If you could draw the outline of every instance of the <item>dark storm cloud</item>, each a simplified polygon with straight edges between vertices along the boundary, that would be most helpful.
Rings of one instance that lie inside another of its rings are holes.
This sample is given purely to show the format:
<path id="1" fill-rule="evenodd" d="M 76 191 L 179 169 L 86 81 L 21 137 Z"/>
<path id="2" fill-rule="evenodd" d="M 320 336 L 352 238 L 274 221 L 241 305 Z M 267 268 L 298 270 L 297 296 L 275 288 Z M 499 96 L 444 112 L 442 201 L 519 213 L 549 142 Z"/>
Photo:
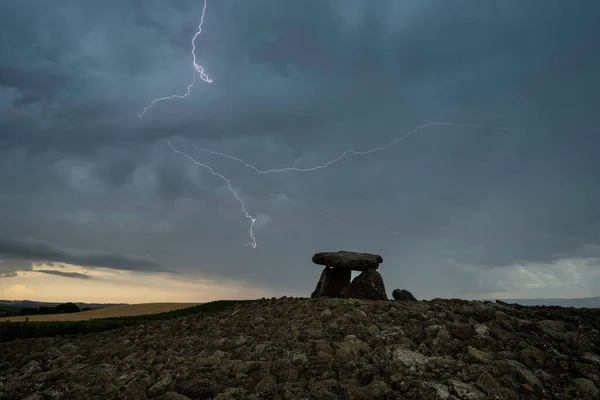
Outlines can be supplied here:
<path id="1" fill-rule="evenodd" d="M 89 267 L 102 267 L 125 270 L 150 271 L 160 270 L 160 264 L 156 261 L 141 257 L 112 253 L 107 253 L 74 249 L 65 249 L 44 241 L 36 240 L 31 238 L 23 239 L 18 239 L 0 238 L 0 256 L 4 258 L 31 260 L 45 260 L 58 262 L 62 262 Z"/>
<path id="2" fill-rule="evenodd" d="M 180 271 L 288 285 L 312 285 L 313 274 L 303 269 L 313 251 L 346 248 L 383 253 L 390 279 L 439 273 L 452 279 L 451 266 L 445 260 L 488 267 L 509 265 L 516 262 L 547 262 L 581 255 L 600 242 L 598 137 L 595 114 L 600 107 L 600 56 L 596 52 L 600 3 L 552 1 L 343 1 L 209 1 L 196 55 L 214 83 L 198 82 L 187 99 L 159 102 L 141 119 L 136 117 L 153 98 L 183 93 L 191 78 L 190 39 L 198 24 L 203 1 L 183 1 L 171 4 L 159 1 L 49 2 L 1 2 L 0 8 L 0 236 L 34 237 L 68 244 L 72 248 L 107 249 L 112 253 L 149 254 Z M 431 127 L 386 151 L 364 157 L 351 156 L 320 172 L 257 176 L 240 165 L 198 152 L 178 140 L 178 146 L 232 179 L 252 213 L 267 215 L 256 231 L 260 248 L 248 254 L 246 219 L 223 181 L 168 150 L 164 139 L 181 136 L 265 168 L 316 165 L 336 157 L 347 148 L 362 150 L 382 145 L 430 120 L 499 126 L 528 127 L 529 131 Z M 350 224 L 337 224 L 240 184 L 246 179 Z M 369 234 L 348 230 L 347 225 L 399 229 L 398 235 Z M 285 273 L 272 274 L 272 260 L 287 259 Z M 455 289 L 469 288 L 457 280 Z"/>
<path id="3" fill-rule="evenodd" d="M 89 280 L 87 279 L 92 279 L 92 277 L 88 275 L 80 273 L 72 272 L 68 272 L 53 270 L 42 270 L 39 269 L 34 271 L 36 272 L 64 277 L 80 279 Z"/>
<path id="4" fill-rule="evenodd" d="M 17 271 L 29 271 L 33 269 L 32 263 L 26 260 L 4 259 L 5 260 L 0 259 L 0 278 L 11 278 L 17 276 Z"/>

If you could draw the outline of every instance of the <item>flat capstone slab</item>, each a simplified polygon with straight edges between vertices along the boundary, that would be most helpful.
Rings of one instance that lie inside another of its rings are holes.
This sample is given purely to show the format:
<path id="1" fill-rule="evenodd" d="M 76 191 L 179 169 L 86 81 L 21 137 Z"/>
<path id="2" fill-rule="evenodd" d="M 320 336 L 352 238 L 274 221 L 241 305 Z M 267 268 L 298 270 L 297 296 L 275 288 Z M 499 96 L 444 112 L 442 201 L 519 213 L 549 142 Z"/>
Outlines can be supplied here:
<path id="1" fill-rule="evenodd" d="M 367 253 L 363 253 L 344 251 L 340 251 L 336 252 L 324 252 L 316 253 L 312 258 L 313 263 L 328 266 L 334 268 L 344 268 L 356 271 L 363 271 L 369 269 L 377 269 L 383 261 L 382 257 L 379 255 Z"/>

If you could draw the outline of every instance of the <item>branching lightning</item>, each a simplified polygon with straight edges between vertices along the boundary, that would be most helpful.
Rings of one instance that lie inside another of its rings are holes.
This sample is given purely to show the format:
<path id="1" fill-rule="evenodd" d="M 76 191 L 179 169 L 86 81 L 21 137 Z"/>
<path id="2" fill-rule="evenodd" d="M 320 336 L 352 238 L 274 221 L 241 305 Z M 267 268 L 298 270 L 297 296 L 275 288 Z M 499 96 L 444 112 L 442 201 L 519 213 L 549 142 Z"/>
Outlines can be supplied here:
<path id="1" fill-rule="evenodd" d="M 398 142 L 430 126 L 445 126 L 479 128 L 483 128 L 484 126 L 473 124 L 462 124 L 447 122 L 431 122 L 420 126 L 405 134 L 396 138 L 384 146 L 375 147 L 364 151 L 358 151 L 350 149 L 346 150 L 339 156 L 323 164 L 307 168 L 289 167 L 274 169 L 262 170 L 248 163 L 244 160 L 221 152 L 217 152 L 209 149 L 199 147 L 187 140 L 186 141 L 197 150 L 209 153 L 209 154 L 236 161 L 260 174 L 278 173 L 291 171 L 300 172 L 308 172 L 323 169 L 339 161 L 349 154 L 360 155 L 365 155 L 384 150 L 389 148 Z M 197 165 L 207 168 L 212 174 L 219 177 L 225 181 L 229 188 L 241 205 L 246 217 L 251 220 L 250 229 L 251 242 L 247 244 L 256 249 L 257 243 L 253 233 L 253 227 L 256 219 L 251 216 L 245 208 L 245 204 L 237 192 L 232 186 L 230 180 L 224 176 L 216 172 L 209 166 L 199 162 L 189 155 L 181 151 L 174 148 L 168 140 L 169 145 L 173 151 L 186 157 Z M 312 212 L 334 222 L 348 226 L 352 226 L 347 222 L 331 217 L 320 211 L 310 207 L 299 204 L 285 195 L 277 195 L 269 192 L 265 189 L 253 184 L 256 187 L 265 191 L 268 195 L 285 200 L 298 207 Z M 398 234 L 400 230 L 392 230 L 388 228 L 370 229 L 352 227 L 352 230 L 366 232 L 386 232 Z M 531 129 L 521 128 L 497 127 L 495 126 L 487 128 L 497 129 L 514 132 L 519 131 L 527 131 Z"/>
<path id="2" fill-rule="evenodd" d="M 346 156 L 350 154 L 359 155 L 366 155 L 387 149 L 404 139 L 430 126 L 447 126 L 460 127 L 481 128 L 484 126 L 473 124 L 462 124 L 447 122 L 429 122 L 414 129 L 405 134 L 394 139 L 386 145 L 373 148 L 364 151 L 360 151 L 349 149 L 345 151 L 335 158 L 323 164 L 311 167 L 300 168 L 296 167 L 288 167 L 276 169 L 270 169 L 262 170 L 248 163 L 244 160 L 230 155 L 204 148 L 199 147 L 191 142 L 187 141 L 193 147 L 200 151 L 206 152 L 210 154 L 239 162 L 258 173 L 263 174 L 278 173 L 291 171 L 300 172 L 308 172 L 323 169 L 341 160 Z M 488 128 L 510 131 L 525 131 L 530 130 L 525 128 L 519 128 L 495 127 Z"/>
<path id="3" fill-rule="evenodd" d="M 149 105 L 147 105 L 139 116 L 141 118 L 147 111 L 151 107 L 156 103 L 165 100 L 176 99 L 182 99 L 188 96 L 191 92 L 191 88 L 195 85 L 196 81 L 196 72 L 197 72 L 201 80 L 208 83 L 212 83 L 212 79 L 208 77 L 205 73 L 203 67 L 197 63 L 196 54 L 196 48 L 195 41 L 197 37 L 201 34 L 202 30 L 202 26 L 204 22 L 205 13 L 207 4 L 207 0 L 204 0 L 204 5 L 202 11 L 201 17 L 197 32 L 193 35 L 192 40 L 192 59 L 193 69 L 192 82 L 187 86 L 187 90 L 185 94 L 181 95 L 173 95 L 165 97 L 159 98 L 154 99 Z"/>
<path id="4" fill-rule="evenodd" d="M 479 128 L 484 126 L 473 124 L 463 124 L 447 122 L 429 122 L 405 134 L 394 139 L 385 145 L 361 151 L 350 149 L 346 150 L 337 157 L 323 164 L 310 167 L 290 167 L 270 169 L 260 169 L 240 158 L 223 153 L 200 147 L 188 141 L 187 142 L 196 149 L 210 154 L 241 163 L 246 167 L 253 170 L 259 174 L 264 174 L 288 172 L 308 172 L 323 169 L 343 159 L 348 155 L 366 155 L 387 149 L 410 136 L 430 126 L 445 126 Z M 181 95 L 176 94 L 169 96 L 153 99 L 139 115 L 140 119 L 154 104 L 165 100 L 186 98 L 190 93 L 196 82 L 196 72 L 202 81 L 212 84 L 212 79 L 206 74 L 203 67 L 197 62 L 196 53 L 196 39 L 201 34 L 208 0 L 204 0 L 201 17 L 197 30 L 192 38 L 192 64 L 193 68 L 192 81 L 187 87 L 185 93 Z M 251 241 L 245 245 L 257 248 L 257 244 L 253 230 L 256 220 L 247 210 L 244 202 L 232 185 L 230 180 L 223 175 L 214 171 L 209 165 L 200 162 L 181 150 L 176 149 L 167 139 L 168 144 L 173 151 L 187 158 L 195 164 L 207 169 L 211 174 L 220 178 L 224 181 L 239 203 L 244 214 L 250 221 L 249 234 Z M 355 230 L 366 232 L 389 232 L 397 235 L 399 231 L 386 228 L 376 229 L 355 228 L 345 221 L 334 218 L 318 210 L 298 203 L 284 195 L 278 195 L 271 193 L 266 190 L 254 185 L 271 196 L 285 200 L 298 207 L 312 212 L 328 220 L 351 227 Z M 530 129 L 520 128 L 488 127 L 489 128 L 510 131 L 524 131 Z"/>
<path id="5" fill-rule="evenodd" d="M 189 155 L 173 147 L 171 143 L 167 140 L 168 145 L 170 146 L 173 151 L 187 158 L 197 165 L 205 168 L 209 170 L 211 174 L 220 178 L 225 181 L 228 186 L 229 190 L 233 193 L 237 200 L 241 204 L 241 208 L 244 213 L 246 218 L 250 219 L 249 234 L 252 242 L 247 243 L 246 246 L 251 246 L 256 249 L 257 243 L 253 232 L 253 228 L 256 220 L 253 216 L 249 214 L 245 207 L 245 203 L 239 196 L 236 190 L 232 186 L 230 180 L 221 174 L 217 173 L 209 166 L 200 162 L 199 162 Z"/>

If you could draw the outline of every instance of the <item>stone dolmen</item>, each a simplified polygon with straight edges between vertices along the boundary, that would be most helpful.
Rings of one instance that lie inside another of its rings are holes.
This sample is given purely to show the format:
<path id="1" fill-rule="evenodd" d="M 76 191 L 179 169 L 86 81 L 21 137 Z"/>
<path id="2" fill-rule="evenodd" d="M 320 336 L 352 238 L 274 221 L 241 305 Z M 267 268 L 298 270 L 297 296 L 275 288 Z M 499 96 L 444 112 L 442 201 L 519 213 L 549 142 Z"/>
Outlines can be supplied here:
<path id="1" fill-rule="evenodd" d="M 312 258 L 313 263 L 325 266 L 315 290 L 310 297 L 344 297 L 377 300 L 388 300 L 382 276 L 376 270 L 383 261 L 382 256 L 373 254 L 342 251 L 336 252 L 325 252 L 315 254 Z M 355 279 L 351 281 L 351 270 L 362 272 Z"/>

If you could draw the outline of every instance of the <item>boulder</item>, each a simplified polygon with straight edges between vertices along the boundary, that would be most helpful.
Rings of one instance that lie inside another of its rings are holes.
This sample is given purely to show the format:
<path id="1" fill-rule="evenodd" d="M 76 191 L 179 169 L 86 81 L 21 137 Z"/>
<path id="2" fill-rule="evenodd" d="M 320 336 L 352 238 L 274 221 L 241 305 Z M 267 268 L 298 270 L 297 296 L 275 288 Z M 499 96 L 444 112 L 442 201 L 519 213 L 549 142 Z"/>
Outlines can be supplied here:
<path id="1" fill-rule="evenodd" d="M 345 297 L 373 300 L 388 300 L 382 276 L 375 269 L 367 269 L 355 278 L 352 281 L 348 287 L 342 290 L 341 296 Z"/>
<path id="2" fill-rule="evenodd" d="M 378 255 L 366 253 L 360 253 L 345 251 L 339 251 L 337 252 L 326 252 L 316 253 L 312 258 L 313 263 L 337 268 L 344 268 L 357 271 L 364 271 L 368 269 L 377 269 L 383 261 L 382 257 Z"/>
<path id="3" fill-rule="evenodd" d="M 312 298 L 319 297 L 341 297 L 341 291 L 350 285 L 351 277 L 351 270 L 342 268 L 331 268 L 326 266 L 322 272 L 314 292 L 311 295 Z"/>
<path id="4" fill-rule="evenodd" d="M 418 301 L 414 296 L 412 293 L 405 289 L 394 289 L 392 293 L 393 298 L 398 301 Z"/>

